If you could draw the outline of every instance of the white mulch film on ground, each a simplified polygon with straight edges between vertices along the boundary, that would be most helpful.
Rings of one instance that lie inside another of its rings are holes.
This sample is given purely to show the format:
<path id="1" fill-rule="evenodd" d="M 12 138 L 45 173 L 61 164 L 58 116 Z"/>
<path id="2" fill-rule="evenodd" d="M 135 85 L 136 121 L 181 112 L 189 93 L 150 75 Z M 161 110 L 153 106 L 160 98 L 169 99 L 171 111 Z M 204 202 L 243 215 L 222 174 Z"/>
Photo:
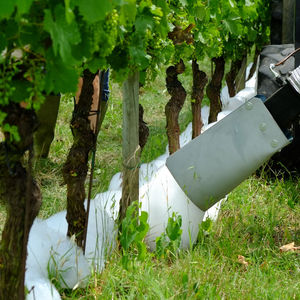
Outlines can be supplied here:
<path id="1" fill-rule="evenodd" d="M 121 180 L 119 172 L 111 180 L 108 191 L 97 195 L 91 202 L 87 239 L 86 255 L 76 246 L 73 240 L 66 237 L 67 225 L 65 217 L 66 211 L 58 213 L 45 220 L 36 219 L 33 225 L 29 236 L 27 266 L 25 283 L 29 293 L 26 299 L 61 300 L 59 293 L 49 279 L 49 274 L 57 275 L 61 286 L 73 289 L 85 286 L 93 267 L 100 271 L 104 268 L 106 254 L 114 247 L 115 235 L 115 220 L 118 210 L 118 202 L 121 197 Z M 174 179 L 165 165 L 168 154 L 168 148 L 165 153 L 150 163 L 142 165 L 140 169 L 140 200 L 143 210 L 148 212 L 150 229 L 146 241 L 152 251 L 155 246 L 155 239 L 164 232 L 169 217 L 174 212 L 182 216 L 182 248 L 187 248 L 196 238 L 199 224 L 208 217 L 214 220 L 217 218 L 222 200 L 205 212 L 202 211 L 189 200 Z M 223 110 L 218 116 L 218 121 L 242 104 L 256 95 L 256 73 L 246 84 L 246 88 L 238 93 L 234 98 L 229 98 L 227 87 L 223 88 L 221 95 Z M 182 147 L 191 140 L 192 127 L 191 122 L 180 137 L 180 143 Z M 209 108 L 205 106 L 202 110 L 202 116 L 205 130 L 214 124 L 207 125 Z"/>

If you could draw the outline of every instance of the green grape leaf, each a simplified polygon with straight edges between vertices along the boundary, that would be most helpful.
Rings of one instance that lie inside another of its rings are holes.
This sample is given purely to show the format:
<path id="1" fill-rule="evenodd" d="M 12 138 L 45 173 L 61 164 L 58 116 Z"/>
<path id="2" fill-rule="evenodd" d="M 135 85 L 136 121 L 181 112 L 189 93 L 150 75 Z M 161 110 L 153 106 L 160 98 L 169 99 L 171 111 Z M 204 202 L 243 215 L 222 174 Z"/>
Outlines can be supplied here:
<path id="1" fill-rule="evenodd" d="M 239 25 L 237 21 L 238 20 L 230 19 L 232 20 L 226 19 L 228 20 L 223 20 L 223 23 L 226 29 L 231 33 L 235 35 L 236 35 L 240 34 Z"/>
<path id="2" fill-rule="evenodd" d="M 55 6 L 55 18 L 54 20 L 50 10 L 45 10 L 44 26 L 45 30 L 49 32 L 51 36 L 53 43 L 53 50 L 55 55 L 59 54 L 64 62 L 73 62 L 74 59 L 72 55 L 72 45 L 78 44 L 81 40 L 80 33 L 78 28 L 77 23 L 73 22 L 70 24 L 68 24 L 65 18 L 65 8 L 61 5 Z"/>
<path id="3" fill-rule="evenodd" d="M 194 51 L 194 49 L 193 45 L 187 45 L 186 43 L 182 43 L 184 44 L 178 45 L 175 48 L 175 53 L 174 58 L 175 56 L 175 61 L 177 62 L 181 59 L 186 58 L 190 59 Z"/>
<path id="4" fill-rule="evenodd" d="M 234 1 L 230 0 L 229 1 L 229 5 L 230 3 L 231 8 L 235 8 L 236 7 L 236 3 Z"/>
<path id="5" fill-rule="evenodd" d="M 144 69 L 148 67 L 151 59 L 152 58 L 148 55 L 147 54 L 142 46 L 143 45 L 135 45 L 135 43 L 133 43 L 132 46 L 129 47 L 129 53 L 132 60 L 131 65 L 133 65 L 137 66 L 141 69 Z"/>
<path id="6" fill-rule="evenodd" d="M 106 66 L 106 60 L 102 57 L 98 57 L 100 58 L 94 58 L 90 61 L 87 64 L 88 69 L 93 73 L 94 73 L 98 70 L 100 69 L 104 69 Z"/>
<path id="7" fill-rule="evenodd" d="M 18 8 L 18 13 L 19 15 L 24 14 L 28 12 L 32 4 L 33 0 L 16 0 L 17 10 Z"/>
<path id="8" fill-rule="evenodd" d="M 44 37 L 41 34 L 40 29 L 39 27 L 31 24 L 21 29 L 20 33 L 20 39 L 19 39 L 22 45 L 30 45 L 31 50 L 36 51 L 34 50 L 40 51 L 44 51 L 40 49 L 42 48 L 42 41 L 40 40 Z"/>
<path id="9" fill-rule="evenodd" d="M 206 15 L 206 8 L 203 6 L 199 7 L 198 6 L 195 10 L 195 17 L 197 17 L 200 21 L 204 20 L 204 19 Z"/>
<path id="10" fill-rule="evenodd" d="M 63 62 L 59 56 L 55 56 L 51 50 L 49 50 L 46 55 L 46 66 L 45 89 L 48 95 L 50 92 L 59 93 L 66 93 L 75 92 L 77 88 L 78 80 L 79 76 L 74 68 L 68 64 Z"/>
<path id="11" fill-rule="evenodd" d="M 155 6 L 157 5 L 152 5 L 150 8 L 151 13 L 156 16 L 161 17 L 163 17 L 164 13 L 163 14 L 162 8 Z"/>
<path id="12" fill-rule="evenodd" d="M 30 95 L 29 89 L 31 86 L 30 82 L 29 81 L 21 80 L 13 80 L 11 83 L 12 87 L 14 87 L 14 90 L 11 97 L 12 101 L 17 102 L 26 101 L 26 99 L 28 99 Z"/>
<path id="13" fill-rule="evenodd" d="M 0 18 L 9 18 L 12 13 L 13 13 L 16 2 L 16 0 L 9 0 L 7 1 L 4 0 L 0 1 Z"/>
<path id="14" fill-rule="evenodd" d="M 180 0 L 178 1 L 182 4 L 180 5 L 187 6 L 188 5 L 187 0 Z"/>
<path id="15" fill-rule="evenodd" d="M 74 21 L 74 17 L 75 17 L 73 12 L 70 6 L 70 0 L 64 0 L 65 6 L 65 14 L 66 20 L 68 24 L 72 23 L 73 19 Z"/>
<path id="16" fill-rule="evenodd" d="M 72 55 L 77 61 L 81 60 L 83 56 L 84 57 L 87 58 L 92 56 L 93 47 L 94 43 L 93 36 L 88 30 L 89 29 L 85 30 L 82 29 L 81 34 L 81 41 L 79 44 L 75 45 L 72 46 Z"/>
<path id="17" fill-rule="evenodd" d="M 76 0 L 75 3 L 79 8 L 80 13 L 83 17 L 88 23 L 93 23 L 99 21 L 104 20 L 107 14 L 108 13 L 113 9 L 112 2 L 111 0 Z"/>
<path id="18" fill-rule="evenodd" d="M 204 37 L 202 32 L 200 31 L 196 33 L 195 36 L 196 41 L 199 41 L 204 44 L 207 42 L 206 38 Z"/>
<path id="19" fill-rule="evenodd" d="M 109 55 L 107 59 L 112 68 L 117 71 L 117 70 L 124 69 L 128 67 L 128 63 L 129 57 L 128 49 L 122 49 L 122 48 L 118 46 L 116 47 L 115 47 L 111 54 L 112 55 Z"/>
<path id="20" fill-rule="evenodd" d="M 153 27 L 153 18 L 150 16 L 146 16 L 145 15 L 137 17 L 135 24 L 135 28 L 138 34 L 145 34 L 146 30 L 149 29 L 152 31 Z"/>
<path id="21" fill-rule="evenodd" d="M 122 4 L 119 17 L 121 24 L 132 23 L 134 22 L 137 12 L 136 4 L 136 0 L 128 0 Z"/>
<path id="22" fill-rule="evenodd" d="M 254 42 L 256 40 L 257 36 L 257 31 L 252 28 L 248 28 L 247 36 L 249 41 Z"/>
<path id="23" fill-rule="evenodd" d="M 213 12 L 217 11 L 220 6 L 220 1 L 218 0 L 212 0 L 208 1 L 207 5 L 211 10 L 211 12 Z"/>

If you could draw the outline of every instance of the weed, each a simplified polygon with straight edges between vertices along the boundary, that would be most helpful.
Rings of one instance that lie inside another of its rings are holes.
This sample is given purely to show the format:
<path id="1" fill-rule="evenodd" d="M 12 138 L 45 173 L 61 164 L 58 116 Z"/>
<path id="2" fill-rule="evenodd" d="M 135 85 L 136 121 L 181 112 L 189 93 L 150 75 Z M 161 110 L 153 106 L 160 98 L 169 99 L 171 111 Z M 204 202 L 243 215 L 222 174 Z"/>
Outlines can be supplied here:
<path id="1" fill-rule="evenodd" d="M 137 214 L 139 206 L 137 202 L 133 202 L 127 209 L 125 218 L 122 220 L 120 236 L 120 243 L 122 250 L 122 263 L 125 269 L 129 269 L 130 265 L 134 265 L 134 260 L 137 259 L 141 261 L 145 260 L 146 252 L 146 246 L 144 242 L 144 238 L 149 230 L 149 224 L 147 223 L 148 217 L 148 213 L 144 211 L 141 211 L 140 215 Z"/>
<path id="2" fill-rule="evenodd" d="M 197 238 L 196 245 L 202 245 L 206 242 L 207 238 L 209 235 L 212 229 L 213 222 L 212 221 L 210 218 L 207 218 L 207 219 L 199 224 L 199 229 Z"/>
<path id="3" fill-rule="evenodd" d="M 173 212 L 171 217 L 169 217 L 166 229 L 164 233 L 156 239 L 156 256 L 159 258 L 166 258 L 170 260 L 175 259 L 176 257 L 177 252 L 180 246 L 181 240 L 181 236 L 182 232 L 181 228 L 182 224 L 182 217 Z"/>

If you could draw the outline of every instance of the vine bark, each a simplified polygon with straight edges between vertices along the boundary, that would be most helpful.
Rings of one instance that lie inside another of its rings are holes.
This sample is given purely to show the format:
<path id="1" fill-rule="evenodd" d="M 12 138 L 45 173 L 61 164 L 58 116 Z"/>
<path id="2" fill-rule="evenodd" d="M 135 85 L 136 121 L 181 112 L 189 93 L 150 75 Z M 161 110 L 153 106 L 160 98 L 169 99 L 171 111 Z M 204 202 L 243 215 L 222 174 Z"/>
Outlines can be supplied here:
<path id="1" fill-rule="evenodd" d="M 142 152 L 147 142 L 149 134 L 149 129 L 146 122 L 145 122 L 143 118 L 144 114 L 144 110 L 142 105 L 140 103 L 139 106 L 139 144 Z"/>
<path id="2" fill-rule="evenodd" d="M 67 235 L 71 237 L 71 236 L 75 235 L 77 245 L 83 248 L 84 238 L 84 232 L 86 224 L 86 212 L 84 206 L 84 201 L 86 197 L 85 186 L 85 182 L 88 170 L 88 156 L 94 145 L 95 134 L 91 127 L 89 116 L 93 100 L 94 89 L 93 82 L 97 74 L 92 73 L 86 69 L 83 73 L 83 77 L 82 86 L 78 101 L 74 109 L 73 117 L 71 121 L 71 127 L 74 141 L 63 168 L 63 176 L 64 180 L 67 185 L 67 213 L 66 217 L 68 224 L 68 230 Z"/>
<path id="3" fill-rule="evenodd" d="M 1 111 L 7 112 L 7 116 L 4 123 L 17 127 L 20 137 L 20 141 L 11 141 L 9 132 L 4 132 L 5 136 L 5 141 L 0 144 L 0 191 L 1 201 L 5 204 L 7 213 L 5 225 L 2 234 L 2 239 L 0 245 L 0 299 L 9 299 L 14 300 L 21 299 L 25 299 L 25 290 L 24 286 L 25 270 L 29 232 L 35 218 L 39 211 L 41 203 L 41 195 L 39 187 L 32 177 L 30 169 L 26 169 L 23 165 L 25 161 L 24 156 L 25 152 L 32 148 L 33 138 L 33 134 L 37 126 L 37 118 L 33 110 L 23 108 L 17 103 L 5 107 L 1 107 Z"/>
<path id="4" fill-rule="evenodd" d="M 234 97 L 236 94 L 236 78 L 239 71 L 242 65 L 242 59 L 238 59 L 231 62 L 231 66 L 230 70 L 225 76 L 226 81 L 228 88 L 228 92 L 230 97 Z"/>
<path id="5" fill-rule="evenodd" d="M 203 123 L 201 113 L 201 106 L 204 95 L 204 89 L 208 81 L 208 79 L 206 73 L 200 70 L 198 65 L 197 60 L 194 59 L 192 62 L 193 80 L 193 89 L 191 97 L 192 99 L 192 113 L 193 117 L 192 122 L 192 137 L 193 139 L 199 135 L 201 134 L 202 126 L 203 128 Z"/>
<path id="6" fill-rule="evenodd" d="M 168 67 L 166 71 L 167 76 L 166 79 L 166 86 L 168 91 L 171 96 L 171 98 L 165 107 L 166 121 L 166 127 L 169 145 L 169 153 L 171 154 L 177 151 L 180 147 L 179 137 L 180 133 L 180 129 L 178 120 L 180 112 L 184 104 L 187 95 L 185 90 L 181 83 L 178 79 L 178 75 L 183 73 L 185 69 L 184 63 L 181 59 L 180 62 L 174 66 Z"/>
<path id="7" fill-rule="evenodd" d="M 222 57 L 213 58 L 212 61 L 215 65 L 215 69 L 213 73 L 212 78 L 206 89 L 206 92 L 208 97 L 210 101 L 210 110 L 208 122 L 211 123 L 217 121 L 217 117 L 219 112 L 221 112 L 222 108 L 222 105 L 220 97 L 220 93 L 222 85 L 222 81 L 224 74 L 225 62 L 224 57 L 220 56 Z"/>

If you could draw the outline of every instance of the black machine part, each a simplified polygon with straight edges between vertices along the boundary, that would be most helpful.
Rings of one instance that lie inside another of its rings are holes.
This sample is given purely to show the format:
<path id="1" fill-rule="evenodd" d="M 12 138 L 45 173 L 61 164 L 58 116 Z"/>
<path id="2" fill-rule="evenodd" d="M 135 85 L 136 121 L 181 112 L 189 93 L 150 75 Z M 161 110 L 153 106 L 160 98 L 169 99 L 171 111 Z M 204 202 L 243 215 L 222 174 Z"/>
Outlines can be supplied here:
<path id="1" fill-rule="evenodd" d="M 287 131 L 295 121 L 299 118 L 300 110 L 300 66 L 295 69 L 287 79 L 287 83 L 282 87 L 275 92 L 265 103 L 266 106 L 277 123 L 283 132 Z"/>
<path id="2" fill-rule="evenodd" d="M 283 45 L 271 45 L 264 47 L 260 55 L 260 63 L 258 73 L 258 87 L 257 92 L 259 95 L 263 95 L 266 99 L 276 92 L 282 85 L 282 84 L 275 75 L 270 68 L 271 65 L 274 65 L 281 61 L 295 50 L 294 44 L 285 44 Z M 295 60 L 293 56 L 292 56 L 283 64 L 275 68 L 275 70 L 282 80 L 285 80 L 289 74 L 289 72 L 295 69 Z"/>
<path id="3" fill-rule="evenodd" d="M 273 94 L 269 97 L 265 103 L 265 105 L 281 129 L 286 135 L 288 138 L 292 139 L 291 144 L 286 147 L 280 152 L 273 156 L 269 164 L 274 171 L 282 173 L 285 175 L 300 174 L 300 65 L 296 69 L 288 73 L 286 77 L 285 84 L 281 87 Z M 274 85 L 280 85 L 275 81 L 274 77 L 270 79 Z"/>

